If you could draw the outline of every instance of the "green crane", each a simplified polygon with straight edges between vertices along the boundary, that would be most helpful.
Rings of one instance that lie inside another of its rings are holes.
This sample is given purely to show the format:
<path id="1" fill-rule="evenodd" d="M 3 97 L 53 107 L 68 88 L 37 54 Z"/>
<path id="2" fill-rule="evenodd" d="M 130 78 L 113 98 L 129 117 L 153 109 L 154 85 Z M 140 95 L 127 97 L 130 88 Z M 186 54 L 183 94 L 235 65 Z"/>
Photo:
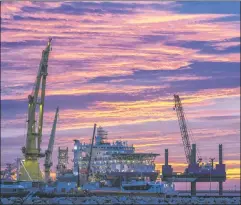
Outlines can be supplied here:
<path id="1" fill-rule="evenodd" d="M 34 86 L 32 93 L 28 97 L 28 117 L 27 122 L 28 124 L 27 129 L 26 146 L 21 149 L 23 153 L 25 158 L 22 163 L 22 167 L 20 169 L 20 180 L 24 180 L 37 181 L 43 180 L 41 172 L 39 166 L 38 159 L 45 156 L 45 154 L 41 153 L 42 131 L 43 125 L 44 103 L 45 97 L 46 81 L 48 73 L 47 71 L 49 55 L 51 50 L 51 44 L 52 38 L 50 38 L 46 47 L 42 52 L 42 57 L 40 63 L 39 68 Z M 37 107 L 39 111 L 38 114 L 38 121 L 36 121 L 37 113 Z M 41 89 L 41 93 L 39 92 Z"/>
<path id="2" fill-rule="evenodd" d="M 52 128 L 52 129 L 49 141 L 48 148 L 45 153 L 46 157 L 45 155 L 45 161 L 44 165 L 45 169 L 45 182 L 47 183 L 50 179 L 50 169 L 53 164 L 52 161 L 52 155 L 54 142 L 56 129 L 57 122 L 59 110 L 59 109 L 57 106 L 56 111 L 54 121 Z"/>

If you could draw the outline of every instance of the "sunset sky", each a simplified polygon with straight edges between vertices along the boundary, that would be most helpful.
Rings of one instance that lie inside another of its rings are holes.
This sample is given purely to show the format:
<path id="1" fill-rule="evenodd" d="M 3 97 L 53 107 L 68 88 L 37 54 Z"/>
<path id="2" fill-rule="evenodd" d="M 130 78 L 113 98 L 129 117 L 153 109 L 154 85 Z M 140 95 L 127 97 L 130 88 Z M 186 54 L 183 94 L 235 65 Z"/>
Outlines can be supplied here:
<path id="1" fill-rule="evenodd" d="M 109 140 L 128 140 L 129 144 L 134 144 L 137 152 L 153 152 L 161 154 L 156 160 L 158 170 L 164 162 L 164 149 L 169 148 L 169 161 L 173 166 L 175 171 L 183 171 L 186 163 L 177 117 L 173 107 L 173 95 L 178 94 L 182 100 L 189 127 L 191 129 L 199 151 L 204 160 L 214 157 L 218 162 L 218 144 L 223 144 L 224 161 L 227 167 L 228 180 L 224 183 L 224 189 L 233 189 L 235 183 L 240 189 L 240 22 L 240 2 L 123 2 L 30 2 L 14 2 L 9 3 L 3 2 L 1 6 L 1 157 L 2 166 L 21 155 L 21 147 L 25 145 L 26 134 L 27 98 L 33 88 L 42 52 L 46 45 L 49 37 L 53 37 L 48 69 L 43 134 L 42 150 L 46 150 L 56 107 L 60 107 L 60 117 L 57 125 L 54 160 L 56 166 L 58 146 L 69 146 L 69 155 L 72 160 L 73 139 L 89 142 L 91 137 L 94 123 L 103 126 L 109 133 Z M 72 166 L 71 159 L 68 166 Z"/>

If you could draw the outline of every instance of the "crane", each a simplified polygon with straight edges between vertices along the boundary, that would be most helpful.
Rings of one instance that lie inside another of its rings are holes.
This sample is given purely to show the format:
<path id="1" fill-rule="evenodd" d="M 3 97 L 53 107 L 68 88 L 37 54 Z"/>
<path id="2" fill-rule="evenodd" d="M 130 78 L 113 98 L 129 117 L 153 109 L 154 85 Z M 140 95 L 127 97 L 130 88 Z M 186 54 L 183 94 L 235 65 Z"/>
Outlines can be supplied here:
<path id="1" fill-rule="evenodd" d="M 48 73 L 47 71 L 49 55 L 51 50 L 51 44 L 52 38 L 49 38 L 48 44 L 47 44 L 46 48 L 42 51 L 42 55 L 35 83 L 32 92 L 28 97 L 28 110 L 27 129 L 26 146 L 22 147 L 22 151 L 25 158 L 23 162 L 23 165 L 21 173 L 20 180 L 42 180 L 42 176 L 39 167 L 38 159 L 45 156 L 45 154 L 39 152 L 41 151 L 40 147 L 42 140 L 43 115 L 44 113 L 44 103 L 45 97 L 46 81 Z M 39 111 L 38 114 L 38 121 L 36 121 L 37 115 L 37 107 Z"/>
<path id="2" fill-rule="evenodd" d="M 1 170 L 1 181 L 2 179 L 5 180 L 13 180 L 15 175 L 17 180 L 19 179 L 19 172 L 20 160 L 22 159 L 18 158 L 17 158 L 14 163 L 8 163 L 6 164 L 6 168 L 3 170 Z"/>
<path id="3" fill-rule="evenodd" d="M 45 161 L 44 165 L 45 169 L 45 182 L 47 183 L 49 181 L 50 177 L 50 169 L 53 163 L 52 162 L 52 156 L 53 148 L 55 137 L 56 128 L 58 115 L 59 113 L 59 108 L 57 107 L 56 109 L 54 121 L 52 128 L 50 137 L 49 141 L 48 148 L 45 153 Z"/>
<path id="4" fill-rule="evenodd" d="M 190 133 L 187 126 L 184 110 L 180 99 L 179 95 L 174 95 L 174 100 L 175 104 L 173 109 L 176 110 L 177 115 L 180 129 L 183 143 L 186 159 L 187 163 L 190 164 L 192 162 L 191 157 L 191 146 L 189 137 Z M 199 160 L 200 161 L 201 161 L 201 157 L 198 156 Z"/>
<path id="5" fill-rule="evenodd" d="M 96 129 L 96 124 L 94 124 L 94 127 L 93 132 L 91 145 L 90 150 L 90 154 L 88 163 L 87 172 L 87 182 L 89 180 L 90 168 L 91 165 L 92 151 L 94 140 Z"/>

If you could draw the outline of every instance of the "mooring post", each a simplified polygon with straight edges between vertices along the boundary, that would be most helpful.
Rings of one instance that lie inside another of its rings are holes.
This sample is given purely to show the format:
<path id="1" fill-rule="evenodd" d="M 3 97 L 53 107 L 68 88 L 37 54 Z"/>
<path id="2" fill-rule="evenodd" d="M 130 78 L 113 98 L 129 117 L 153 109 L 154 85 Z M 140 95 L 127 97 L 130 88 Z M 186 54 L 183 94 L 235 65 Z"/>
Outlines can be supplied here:
<path id="1" fill-rule="evenodd" d="M 196 196 L 196 181 L 192 182 L 191 183 L 191 196 Z"/>
<path id="2" fill-rule="evenodd" d="M 220 165 L 223 164 L 223 155 L 222 148 L 222 144 L 219 144 L 219 163 Z M 221 181 L 219 181 L 219 195 L 222 196 L 223 194 L 223 182 Z"/>

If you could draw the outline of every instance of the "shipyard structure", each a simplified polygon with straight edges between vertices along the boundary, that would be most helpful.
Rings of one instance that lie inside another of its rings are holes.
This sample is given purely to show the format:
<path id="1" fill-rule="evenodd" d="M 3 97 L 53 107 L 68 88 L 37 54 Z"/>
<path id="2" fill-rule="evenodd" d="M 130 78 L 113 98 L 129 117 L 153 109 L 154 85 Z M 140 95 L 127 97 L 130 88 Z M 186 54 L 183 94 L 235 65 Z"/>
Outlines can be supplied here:
<path id="1" fill-rule="evenodd" d="M 135 149 L 133 146 L 129 146 L 127 142 L 123 141 L 116 141 L 112 143 L 106 142 L 108 133 L 102 127 L 98 127 L 96 136 L 94 136 L 94 140 L 93 144 L 87 144 L 83 143 L 75 139 L 73 153 L 74 151 L 74 156 L 73 163 L 74 161 L 73 173 L 80 176 L 80 181 L 85 181 L 88 175 L 91 181 L 102 180 L 106 180 L 113 186 L 120 186 L 120 181 L 128 181 L 133 178 L 144 178 L 150 181 L 155 181 L 158 175 L 158 171 L 155 171 L 155 167 L 154 160 L 160 154 L 148 153 L 135 153 Z M 87 168 L 89 164 L 90 169 Z"/>
<path id="2" fill-rule="evenodd" d="M 129 146 L 127 142 L 120 140 L 115 141 L 111 143 L 107 141 L 108 133 L 101 127 L 96 128 L 95 123 L 91 143 L 87 144 L 78 140 L 74 140 L 74 156 L 72 169 L 68 169 L 68 148 L 58 148 L 58 163 L 56 169 L 57 179 L 53 181 L 50 175 L 53 164 L 53 159 L 52 159 L 56 128 L 59 112 L 59 107 L 57 107 L 47 149 L 43 153 L 42 146 L 42 134 L 44 118 L 44 112 L 46 85 L 48 73 L 48 61 L 50 52 L 52 49 L 51 43 L 52 39 L 50 38 L 46 47 L 42 52 L 40 63 L 33 89 L 28 98 L 27 132 L 25 145 L 22 149 L 24 159 L 18 158 L 14 164 L 7 164 L 7 168 L 1 172 L 1 192 L 5 191 L 11 194 L 18 192 L 15 185 L 20 185 L 19 190 L 26 189 L 31 190 L 34 188 L 38 191 L 43 185 L 48 190 L 55 192 L 71 192 L 94 182 L 110 187 L 119 187 L 122 191 L 127 190 L 145 191 L 159 193 L 169 192 L 174 189 L 173 182 L 191 182 L 191 195 L 196 195 L 196 182 L 210 182 L 210 192 L 211 190 L 211 182 L 219 182 L 219 194 L 223 195 L 223 183 L 226 179 L 226 167 L 223 161 L 223 149 L 221 143 L 219 146 L 219 164 L 214 165 L 214 158 L 210 158 L 210 163 L 202 164 L 202 158 L 194 140 L 192 143 L 192 133 L 187 125 L 186 116 L 179 96 L 174 94 L 174 109 L 176 112 L 187 163 L 187 167 L 184 172 L 180 173 L 174 172 L 172 167 L 168 162 L 168 149 L 165 150 L 165 163 L 162 167 L 162 174 L 160 177 L 163 183 L 155 182 L 159 175 L 159 171 L 155 170 L 155 158 L 160 154 L 150 153 L 136 153 L 133 145 Z M 39 160 L 44 157 L 44 172 L 40 171 Z M 13 172 L 16 172 L 17 181 L 12 181 Z M 9 186 L 10 181 L 13 186 Z M 11 193 L 8 190 L 12 189 Z"/>

